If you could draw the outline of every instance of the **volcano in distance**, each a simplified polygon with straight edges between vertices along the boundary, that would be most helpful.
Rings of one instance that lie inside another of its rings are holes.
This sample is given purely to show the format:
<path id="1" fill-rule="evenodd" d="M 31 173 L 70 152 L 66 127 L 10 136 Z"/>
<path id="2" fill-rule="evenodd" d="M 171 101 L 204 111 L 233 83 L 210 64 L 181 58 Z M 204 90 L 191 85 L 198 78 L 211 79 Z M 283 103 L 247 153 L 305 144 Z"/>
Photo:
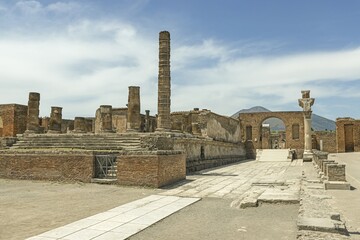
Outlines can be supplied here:
<path id="1" fill-rule="evenodd" d="M 336 125 L 335 121 L 331 120 L 315 114 L 312 114 L 312 129 L 316 131 L 335 131 L 336 127 Z M 269 125 L 270 123 L 270 126 L 271 130 L 275 130 L 277 131 L 281 130 L 285 130 L 285 128 L 284 124 L 281 119 L 275 118 L 270 118 L 263 122 Z M 243 109 L 237 112 L 230 117 L 235 118 L 237 119 L 240 113 L 248 113 L 267 112 L 271 112 L 271 111 L 261 106 L 257 106 L 247 109 Z"/>

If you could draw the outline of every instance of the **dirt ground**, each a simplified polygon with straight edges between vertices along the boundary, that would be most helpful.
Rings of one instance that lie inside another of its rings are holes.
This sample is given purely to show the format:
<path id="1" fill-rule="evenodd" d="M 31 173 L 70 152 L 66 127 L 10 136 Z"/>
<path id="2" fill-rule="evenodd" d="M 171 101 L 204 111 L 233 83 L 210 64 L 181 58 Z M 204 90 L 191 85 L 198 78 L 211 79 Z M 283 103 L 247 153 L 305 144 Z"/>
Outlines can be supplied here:
<path id="1" fill-rule="evenodd" d="M 158 193 L 160 190 L 153 189 L 120 187 L 115 185 L 106 185 L 92 184 L 33 181 L 0 179 L 0 240 L 22 239 L 36 235 L 72 222 L 110 209 L 123 204 L 149 195 Z"/>
<path id="2" fill-rule="evenodd" d="M 24 239 L 72 222 L 110 209 L 123 204 L 153 194 L 159 193 L 163 190 L 152 189 L 123 187 L 112 185 L 104 185 L 92 184 L 10 180 L 0 179 L 0 239 Z M 244 239 L 296 239 L 296 220 L 299 205 L 264 205 L 260 207 L 241 210 L 229 207 L 231 200 L 210 198 L 206 198 L 176 213 L 134 236 L 130 239 Z"/>

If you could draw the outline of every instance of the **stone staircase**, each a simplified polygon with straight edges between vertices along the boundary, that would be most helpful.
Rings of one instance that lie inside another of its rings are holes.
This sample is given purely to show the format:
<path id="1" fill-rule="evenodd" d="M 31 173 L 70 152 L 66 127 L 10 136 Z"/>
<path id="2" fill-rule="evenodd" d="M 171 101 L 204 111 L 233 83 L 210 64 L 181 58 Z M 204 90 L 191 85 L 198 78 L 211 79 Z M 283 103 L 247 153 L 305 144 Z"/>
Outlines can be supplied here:
<path id="1" fill-rule="evenodd" d="M 36 135 L 20 136 L 18 141 L 10 148 L 13 150 L 19 149 L 50 150 L 78 150 L 121 151 L 139 151 L 144 150 L 141 146 L 141 142 L 140 137 L 132 135 L 108 134 L 81 134 L 83 135 L 75 134 L 38 134 Z"/>
<path id="2" fill-rule="evenodd" d="M 290 149 L 258 149 L 257 152 L 256 156 L 256 160 L 262 162 L 291 162 L 292 160 L 292 155 Z"/>

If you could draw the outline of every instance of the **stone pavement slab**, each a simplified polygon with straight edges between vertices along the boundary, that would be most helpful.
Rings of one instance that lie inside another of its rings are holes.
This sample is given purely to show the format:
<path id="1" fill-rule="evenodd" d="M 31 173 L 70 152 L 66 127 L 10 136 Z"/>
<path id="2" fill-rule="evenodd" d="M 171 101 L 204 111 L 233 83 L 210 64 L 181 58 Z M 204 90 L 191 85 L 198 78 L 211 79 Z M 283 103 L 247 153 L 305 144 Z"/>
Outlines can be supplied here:
<path id="1" fill-rule="evenodd" d="M 299 217 L 298 220 L 297 225 L 299 230 L 310 230 L 314 231 L 331 232 L 336 233 L 341 232 L 345 233 L 346 231 L 345 225 L 340 221 L 333 220 L 328 218 L 313 218 Z"/>
<path id="2" fill-rule="evenodd" d="M 200 200 L 200 198 L 183 198 L 175 196 L 169 196 L 151 195 L 151 196 L 131 202 L 109 210 L 105 212 L 94 215 L 69 224 L 59 228 L 54 229 L 36 236 L 27 239 L 30 240 L 57 239 L 70 240 L 86 240 L 93 239 L 97 240 L 116 239 L 125 239 L 131 236 L 187 206 Z"/>

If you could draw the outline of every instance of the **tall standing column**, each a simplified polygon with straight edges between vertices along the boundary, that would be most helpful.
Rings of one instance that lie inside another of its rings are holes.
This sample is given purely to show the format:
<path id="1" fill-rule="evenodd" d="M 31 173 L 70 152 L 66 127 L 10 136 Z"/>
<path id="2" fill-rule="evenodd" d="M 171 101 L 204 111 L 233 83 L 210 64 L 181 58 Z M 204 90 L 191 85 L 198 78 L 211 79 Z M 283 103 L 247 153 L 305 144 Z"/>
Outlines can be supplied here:
<path id="1" fill-rule="evenodd" d="M 171 88 L 170 65 L 170 33 L 167 31 L 163 31 L 159 33 L 159 62 L 158 85 L 158 110 L 157 127 L 156 131 L 170 131 L 171 129 L 170 109 L 171 101 L 170 99 L 171 95 Z"/>
<path id="2" fill-rule="evenodd" d="M 39 131 L 39 113 L 40 97 L 40 93 L 32 92 L 30 92 L 29 95 L 28 106 L 27 117 L 27 121 L 26 132 L 24 132 L 28 134 L 31 133 L 38 133 Z"/>
<path id="3" fill-rule="evenodd" d="M 127 123 L 127 131 L 139 131 L 141 126 L 140 106 L 140 87 L 136 86 L 129 86 L 128 104 Z"/>
<path id="4" fill-rule="evenodd" d="M 51 107 L 51 112 L 49 124 L 49 129 L 48 133 L 61 133 L 62 117 L 62 107 L 53 107 L 55 106 Z"/>
<path id="5" fill-rule="evenodd" d="M 302 92 L 301 90 L 302 96 L 302 97 L 299 101 L 299 106 L 303 108 L 304 118 L 304 140 L 305 138 L 304 149 L 303 160 L 306 161 L 310 161 L 313 159 L 312 146 L 312 140 L 311 133 L 312 135 L 311 126 L 312 122 L 311 117 L 312 114 L 311 107 L 314 103 L 315 99 L 314 98 L 310 98 L 310 91 L 308 90 L 303 90 Z"/>

